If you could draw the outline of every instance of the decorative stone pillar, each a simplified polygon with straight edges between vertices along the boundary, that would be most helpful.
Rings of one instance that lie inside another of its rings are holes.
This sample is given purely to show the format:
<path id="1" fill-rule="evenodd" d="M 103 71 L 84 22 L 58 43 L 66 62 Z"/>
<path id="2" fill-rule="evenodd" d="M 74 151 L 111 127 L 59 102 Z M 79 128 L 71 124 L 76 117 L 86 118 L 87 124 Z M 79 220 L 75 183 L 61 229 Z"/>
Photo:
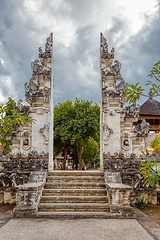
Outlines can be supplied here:
<path id="1" fill-rule="evenodd" d="M 100 166 L 103 171 L 103 161 L 104 155 L 108 154 L 114 157 L 115 152 L 120 153 L 121 149 L 121 141 L 120 137 L 121 133 L 120 123 L 121 117 L 121 113 L 123 109 L 124 100 L 122 96 L 123 94 L 123 90 L 126 86 L 124 81 L 121 76 L 120 71 L 121 65 L 119 61 L 115 60 L 113 65 L 112 65 L 114 57 L 114 50 L 113 47 L 110 53 L 108 51 L 108 45 L 102 33 L 101 32 L 100 47 L 100 53 L 101 61 L 100 59 L 101 77 L 101 94 L 100 117 L 100 143 L 101 147 L 100 152 Z M 117 81 L 121 82 L 117 85 Z"/>
<path id="2" fill-rule="evenodd" d="M 138 122 L 139 111 L 139 107 L 134 104 L 124 107 L 125 100 L 124 93 L 124 89 L 127 88 L 127 85 L 122 77 L 120 73 L 121 64 L 118 60 L 114 60 L 113 64 L 114 55 L 114 51 L 113 47 L 110 53 L 108 51 L 108 45 L 102 33 L 101 32 L 100 41 L 100 53 L 101 83 L 101 93 L 100 116 L 100 166 L 102 171 L 104 169 L 103 162 L 107 160 L 114 160 L 125 159 L 129 160 L 134 159 L 138 159 L 142 158 L 141 151 L 141 143 L 144 137 L 148 136 L 149 127 L 148 123 L 144 119 Z"/>
<path id="3" fill-rule="evenodd" d="M 20 112 L 26 115 L 26 113 L 36 121 L 34 122 L 26 123 L 22 129 L 22 127 L 17 131 L 16 136 L 13 140 L 12 150 L 12 154 L 22 153 L 27 156 L 31 153 L 36 156 L 49 155 L 48 160 L 49 160 L 48 167 L 49 170 L 53 170 L 53 36 L 52 32 L 46 40 L 45 49 L 44 53 L 40 46 L 39 51 L 39 59 L 31 63 L 32 73 L 32 77 L 29 82 L 30 83 L 25 83 L 25 93 L 26 101 L 31 107 L 27 107 L 22 105 L 22 100 L 18 101 L 17 106 Z"/>

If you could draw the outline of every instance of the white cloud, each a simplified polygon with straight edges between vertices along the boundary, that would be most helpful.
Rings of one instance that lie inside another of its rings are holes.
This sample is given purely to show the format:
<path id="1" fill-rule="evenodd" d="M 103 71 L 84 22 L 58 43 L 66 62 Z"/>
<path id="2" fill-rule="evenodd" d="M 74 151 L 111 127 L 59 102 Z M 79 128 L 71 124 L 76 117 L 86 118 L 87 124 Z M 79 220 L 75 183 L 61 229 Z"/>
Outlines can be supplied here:
<path id="1" fill-rule="evenodd" d="M 4 66 L 4 61 L 1 57 L 0 60 L 0 64 Z"/>
<path id="2" fill-rule="evenodd" d="M 136 0 L 133 2 L 126 0 L 116 0 L 112 1 L 106 0 L 80 0 L 52 0 L 48 1 L 44 0 L 28 0 L 18 1 L 10 0 L 10 4 L 6 1 L 0 0 L 1 5 L 0 12 L 0 50 L 1 54 L 0 59 L 0 66 L 1 94 L 3 97 L 11 95 L 17 100 L 20 98 L 24 100 L 24 83 L 29 81 L 31 77 L 31 72 L 30 63 L 38 57 L 38 47 L 40 46 L 44 49 L 45 40 L 52 31 L 54 35 L 54 82 L 55 80 L 54 98 L 55 102 L 70 99 L 74 100 L 76 96 L 81 98 L 93 100 L 99 102 L 100 95 L 99 84 L 100 77 L 99 60 L 99 33 L 103 31 L 109 42 L 109 48 L 115 47 L 116 52 L 115 57 L 122 62 L 122 72 L 126 81 L 131 82 L 136 82 L 138 77 L 144 78 L 148 73 L 153 63 L 159 56 L 159 39 L 160 41 L 158 6 L 159 0 L 146 1 L 142 0 Z"/>
<path id="3" fill-rule="evenodd" d="M 132 29 L 132 33 L 136 33 L 142 28 L 145 23 L 146 19 L 145 17 L 146 15 L 149 17 L 155 14 L 156 11 L 157 13 L 158 8 L 157 1 L 155 0 L 150 1 L 142 0 L 129 1 L 127 0 L 119 0 L 118 3 L 119 10 L 120 14 L 121 15 L 127 19 L 125 20 L 128 20 L 130 28 Z"/>

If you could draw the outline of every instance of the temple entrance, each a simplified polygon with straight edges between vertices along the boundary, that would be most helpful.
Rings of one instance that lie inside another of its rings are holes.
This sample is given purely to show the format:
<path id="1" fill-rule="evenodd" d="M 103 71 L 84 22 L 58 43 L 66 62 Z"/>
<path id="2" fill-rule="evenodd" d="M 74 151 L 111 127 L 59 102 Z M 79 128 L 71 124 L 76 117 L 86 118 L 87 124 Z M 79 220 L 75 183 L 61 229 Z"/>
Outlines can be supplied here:
<path id="1" fill-rule="evenodd" d="M 49 171 L 61 169 L 74 170 L 79 170 L 84 166 L 84 171 L 88 167 L 82 164 L 82 158 L 81 154 L 83 146 L 81 142 L 82 136 L 76 136 L 79 154 L 78 157 L 78 162 L 74 155 L 66 157 L 68 153 L 63 149 L 65 153 L 65 157 L 57 154 L 53 160 L 53 37 L 51 33 L 46 41 L 44 53 L 40 47 L 39 50 L 39 60 L 35 60 L 31 65 L 32 71 L 32 77 L 29 82 L 25 84 L 25 92 L 26 102 L 30 105 L 29 116 L 35 119 L 35 123 L 27 123 L 20 131 L 20 133 L 17 137 L 13 138 L 12 153 L 16 159 L 19 155 L 20 152 L 25 160 L 43 161 L 48 161 L 48 169 Z M 101 33 L 101 44 L 100 51 L 101 61 L 100 65 L 101 69 L 101 90 L 100 113 L 100 169 L 104 171 L 104 163 L 109 159 L 115 159 L 130 158 L 135 156 L 139 158 L 141 152 L 140 147 L 142 139 L 148 132 L 147 125 L 143 120 L 143 125 L 137 125 L 133 126 L 133 121 L 138 120 L 138 108 L 134 105 L 124 107 L 125 99 L 123 96 L 126 84 L 120 73 L 121 63 L 115 59 L 113 64 L 114 54 L 114 50 L 113 48 L 109 54 L 108 49 L 108 45 L 106 40 Z M 18 103 L 20 112 L 24 107 L 21 102 Z M 92 127 L 93 123 L 89 125 L 93 133 L 94 130 Z M 83 116 L 83 118 L 88 115 L 86 110 Z M 93 161 L 93 169 L 95 169 L 95 161 Z M 64 138 L 68 135 L 66 134 Z"/>
<path id="2" fill-rule="evenodd" d="M 66 146 L 63 147 L 65 157 L 58 153 L 53 160 L 53 57 L 52 50 L 53 40 L 51 35 L 47 39 L 44 52 L 39 47 L 39 60 L 35 60 L 31 65 L 32 69 L 32 77 L 29 82 L 29 84 L 25 84 L 26 93 L 25 91 L 26 100 L 30 106 L 30 116 L 36 120 L 36 124 L 29 124 L 24 126 L 18 138 L 13 141 L 13 154 L 12 159 L 17 157 L 21 158 L 18 167 L 23 166 L 24 170 L 28 169 L 30 174 L 28 183 L 19 186 L 19 190 L 20 196 L 23 196 L 14 210 L 14 215 L 17 216 L 64 218 L 135 218 L 135 214 L 134 210 L 130 205 L 130 200 L 129 196 L 134 189 L 136 173 L 140 166 L 140 146 L 142 138 L 147 132 L 147 124 L 137 125 L 133 126 L 133 122 L 138 116 L 138 108 L 134 105 L 124 107 L 125 100 L 123 95 L 126 84 L 120 73 L 121 64 L 117 60 L 112 64 L 114 57 L 114 48 L 108 53 L 108 45 L 105 39 L 101 33 L 101 94 L 100 117 L 100 168 L 95 171 L 85 171 L 85 164 L 82 172 L 82 150 L 81 135 L 76 138 L 80 143 L 78 147 L 79 154 L 77 163 L 74 155 L 66 157 L 67 153 Z M 86 117 L 89 112 L 85 111 Z"/>

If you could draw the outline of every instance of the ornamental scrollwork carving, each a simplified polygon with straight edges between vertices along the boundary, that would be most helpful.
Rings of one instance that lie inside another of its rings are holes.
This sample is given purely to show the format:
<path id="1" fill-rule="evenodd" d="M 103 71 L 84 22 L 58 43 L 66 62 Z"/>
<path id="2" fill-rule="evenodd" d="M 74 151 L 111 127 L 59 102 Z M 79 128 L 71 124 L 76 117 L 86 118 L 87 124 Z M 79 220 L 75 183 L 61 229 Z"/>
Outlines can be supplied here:
<path id="1" fill-rule="evenodd" d="M 136 137 L 147 137 L 148 136 L 149 128 L 149 123 L 144 119 L 141 120 L 143 121 L 139 124 L 133 126 L 134 130 L 135 135 L 136 133 Z"/>
<path id="2" fill-rule="evenodd" d="M 39 47 L 39 57 L 40 59 L 44 58 L 48 58 L 49 61 L 49 58 L 51 63 L 52 54 L 53 42 L 53 37 L 51 33 L 50 36 L 46 39 L 45 50 L 44 54 L 41 47 Z"/>
<path id="3" fill-rule="evenodd" d="M 103 142 L 106 146 L 108 144 L 108 140 L 111 134 L 113 134 L 113 130 L 111 128 L 110 129 L 106 123 L 104 123 L 102 128 L 103 130 Z"/>
<path id="4" fill-rule="evenodd" d="M 103 97 L 109 97 L 109 96 L 114 98 L 117 97 L 122 97 L 124 93 L 123 89 L 115 90 L 117 89 L 111 89 L 107 90 L 108 89 L 104 90 L 103 89 L 102 95 L 103 93 Z"/>
<path id="5" fill-rule="evenodd" d="M 48 121 L 44 126 L 43 128 L 40 128 L 40 134 L 41 132 L 43 136 L 45 141 L 45 144 L 48 144 L 49 140 L 49 128 L 50 124 Z"/>
<path id="6" fill-rule="evenodd" d="M 137 107 L 136 104 L 131 104 L 133 105 L 127 106 L 124 108 L 124 116 L 125 120 L 127 118 L 138 118 L 139 116 L 139 104 Z"/>
<path id="7" fill-rule="evenodd" d="M 101 54 L 101 58 L 105 58 L 103 59 L 110 58 L 114 58 L 114 53 L 115 51 L 113 47 L 110 53 L 108 51 L 108 45 L 106 39 L 101 32 L 101 37 L 100 41 L 101 45 L 100 48 Z"/>

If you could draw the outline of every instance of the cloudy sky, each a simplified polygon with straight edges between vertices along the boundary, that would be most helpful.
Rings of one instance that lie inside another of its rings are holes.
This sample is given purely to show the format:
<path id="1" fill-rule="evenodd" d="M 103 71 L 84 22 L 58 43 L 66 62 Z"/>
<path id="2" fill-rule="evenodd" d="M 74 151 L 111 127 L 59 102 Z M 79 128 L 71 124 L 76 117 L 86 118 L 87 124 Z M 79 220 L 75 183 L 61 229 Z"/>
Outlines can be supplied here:
<path id="1" fill-rule="evenodd" d="M 160 0 L 136 0 L 132 1 L 124 0 L 24 0 L 0 0 L 0 102 L 5 102 L 10 95 L 16 100 L 21 99 L 25 101 L 24 92 L 24 83 L 29 81 L 31 77 L 31 62 L 38 58 L 38 47 L 44 48 L 45 40 L 52 31 L 54 35 L 54 99 L 55 103 L 69 99 L 73 100 L 77 97 L 81 99 L 90 100 L 99 103 L 100 99 L 100 93 L 99 44 L 100 32 L 103 32 L 108 41 L 109 49 L 115 47 L 115 59 L 119 60 L 122 64 L 121 74 L 125 81 L 131 84 L 138 82 L 144 83 L 154 63 L 160 60 Z"/>

